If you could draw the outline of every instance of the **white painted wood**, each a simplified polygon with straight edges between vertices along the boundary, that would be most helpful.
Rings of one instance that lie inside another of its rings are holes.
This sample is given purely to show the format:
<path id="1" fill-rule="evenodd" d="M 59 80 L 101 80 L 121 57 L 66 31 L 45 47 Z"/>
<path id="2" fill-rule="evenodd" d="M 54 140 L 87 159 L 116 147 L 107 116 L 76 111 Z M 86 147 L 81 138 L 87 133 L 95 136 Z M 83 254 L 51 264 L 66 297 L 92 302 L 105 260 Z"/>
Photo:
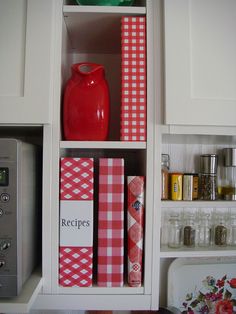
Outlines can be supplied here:
<path id="1" fill-rule="evenodd" d="M 32 308 L 35 309 L 41 309 L 56 310 L 54 309 L 63 310 L 87 310 L 88 308 L 91 310 L 110 310 L 115 307 L 116 309 L 119 308 L 119 310 L 130 310 L 131 305 L 133 310 L 146 310 L 150 305 L 151 299 L 151 295 L 115 295 L 93 295 L 95 296 L 87 295 L 44 295 L 40 294 L 36 300 Z"/>
<path id="2" fill-rule="evenodd" d="M 0 300 L 0 308 L 1 312 L 7 313 L 11 313 L 15 312 L 20 313 L 27 313 L 31 308 L 40 291 L 42 287 L 43 282 L 41 274 L 41 272 L 37 271 L 35 271 L 26 282 L 23 287 L 23 289 L 21 293 L 18 297 L 8 299 L 6 298 Z"/>
<path id="3" fill-rule="evenodd" d="M 145 295 L 151 295 L 155 292 L 152 289 L 152 281 L 153 279 L 151 270 L 153 263 L 153 255 L 152 251 L 153 247 L 153 233 L 155 229 L 153 223 L 153 214 L 154 216 L 153 204 L 154 192 L 153 194 L 154 182 L 154 175 L 153 168 L 154 156 L 153 152 L 154 146 L 154 108 L 153 104 L 154 98 L 153 91 L 154 77 L 153 62 L 154 58 L 153 45 L 153 1 L 147 2 L 146 25 L 147 65 L 147 133 L 147 138 L 146 161 L 146 175 L 145 198 L 145 220 L 144 251 L 144 283 Z M 152 308 L 152 304 L 150 304 L 150 308 Z M 136 171 L 139 171 L 138 167 Z"/>
<path id="4" fill-rule="evenodd" d="M 92 12 L 97 14 L 97 13 L 118 14 L 120 14 L 120 16 L 125 15 L 135 15 L 146 14 L 146 8 L 145 6 L 141 7 L 133 6 L 128 7 L 120 6 L 100 6 L 78 5 L 64 5 L 63 8 L 63 12 L 66 13 L 92 13 Z"/>
<path id="5" fill-rule="evenodd" d="M 48 225 L 48 232 L 52 232 L 49 240 L 51 241 L 50 270 L 47 274 L 46 282 L 51 279 L 51 293 L 40 295 L 35 304 L 35 309 L 46 308 L 51 309 L 55 308 L 62 309 L 101 309 L 151 309 L 152 282 L 153 278 L 150 270 L 154 262 L 152 253 L 153 245 L 153 182 L 154 176 L 152 164 L 154 143 L 153 138 L 154 117 L 153 106 L 153 46 L 152 1 L 149 1 L 147 10 L 148 22 L 148 47 L 149 55 L 147 68 L 148 90 L 148 108 L 147 112 L 148 126 L 148 138 L 147 143 L 119 142 L 119 134 L 111 135 L 112 141 L 102 142 L 93 142 L 59 141 L 62 137 L 60 110 L 58 98 L 61 93 L 59 88 L 64 87 L 66 81 L 70 75 L 70 67 L 73 62 L 92 59 L 110 62 L 108 67 L 112 68 L 112 63 L 115 59 L 115 66 L 113 70 L 109 69 L 108 78 L 111 83 L 109 76 L 113 76 L 113 80 L 116 85 L 120 84 L 120 71 L 118 67 L 120 63 L 120 52 L 115 51 L 111 54 L 106 54 L 104 50 L 99 55 L 96 48 L 100 47 L 100 43 L 93 47 L 84 45 L 84 48 L 77 47 L 74 53 L 70 46 L 71 42 L 71 34 L 76 34 L 82 43 L 90 41 L 90 34 L 86 28 L 86 39 L 78 32 L 85 29 L 83 24 L 76 24 L 84 19 L 91 18 L 93 23 L 99 16 L 116 22 L 123 15 L 133 14 L 144 15 L 146 8 L 121 8 L 113 8 L 112 12 L 103 8 L 95 7 L 80 9 L 71 7 L 75 12 L 67 12 L 71 8 L 66 8 L 64 15 L 73 15 L 73 24 L 69 23 L 65 17 L 65 25 L 61 15 L 56 18 L 58 27 L 55 33 L 56 38 L 61 36 L 61 42 L 57 39 L 55 49 L 59 52 L 54 63 L 55 67 L 61 69 L 62 74 L 57 70 L 55 76 L 54 94 L 56 98 L 53 109 L 52 148 L 52 164 L 51 171 L 52 175 L 51 202 L 51 231 Z M 126 171 L 138 172 L 147 176 L 146 187 L 146 197 L 145 260 L 145 270 L 144 283 L 141 288 L 132 288 L 128 287 L 118 288 L 103 288 L 94 286 L 90 288 L 70 288 L 60 287 L 58 283 L 58 273 L 59 217 L 59 156 L 74 156 L 80 154 L 87 154 L 96 158 L 105 154 L 107 149 L 112 156 L 124 155 L 130 165 Z M 120 101 L 120 88 L 111 88 L 118 90 L 113 99 L 117 98 L 111 110 L 115 110 Z M 120 29 L 116 36 L 112 31 L 113 41 L 120 43 Z M 115 128 L 119 127 L 119 119 L 116 114 Z M 59 15 L 59 8 L 62 2 L 61 0 L 56 6 Z M 95 31 L 102 25 L 92 29 L 99 38 Z M 45 265 L 49 266 L 45 258 Z"/>
<path id="6" fill-rule="evenodd" d="M 94 149 L 92 148 L 108 149 L 146 149 L 146 143 L 144 142 L 128 142 L 112 141 L 108 141 L 104 142 L 104 141 L 99 142 L 93 141 L 89 142 L 85 141 L 61 141 L 60 144 L 60 148 L 89 148 Z"/>
<path id="7" fill-rule="evenodd" d="M 165 0 L 164 4 L 165 20 L 165 81 L 166 85 L 165 114 L 165 119 L 167 124 L 203 125 L 221 125 L 236 126 L 236 61 L 235 57 L 236 53 L 236 40 L 234 34 L 234 30 L 236 27 L 236 2 L 232 0 L 220 1 L 222 0 L 183 0 L 177 1 Z"/>
<path id="8" fill-rule="evenodd" d="M 222 127 L 204 126 L 203 128 L 199 126 L 170 126 L 156 125 L 156 159 L 158 164 L 155 173 L 157 177 L 155 184 L 158 195 L 154 204 L 157 211 L 161 208 L 158 215 L 159 220 L 156 224 L 158 227 L 158 232 L 161 231 L 161 239 L 160 237 L 161 247 L 158 242 L 158 259 L 160 281 L 159 279 L 160 289 L 160 304 L 166 306 L 166 295 L 161 289 L 163 280 L 167 278 L 167 274 L 168 266 L 172 260 L 178 257 L 201 257 L 236 256 L 235 250 L 230 247 L 221 248 L 214 246 L 204 249 L 198 247 L 192 248 L 182 247 L 178 249 L 171 249 L 167 247 L 167 237 L 166 230 L 169 213 L 171 211 L 178 211 L 182 215 L 184 211 L 198 212 L 202 210 L 213 213 L 217 211 L 221 211 L 227 213 L 231 211 L 235 211 L 236 205 L 235 201 L 179 201 L 160 201 L 160 174 L 161 153 L 168 153 L 170 156 L 170 171 L 191 172 L 199 172 L 198 156 L 203 153 L 219 153 L 219 164 L 222 165 L 222 159 L 221 150 L 225 147 L 236 147 L 236 136 L 235 127 Z"/>
<path id="9" fill-rule="evenodd" d="M 44 126 L 43 141 L 43 169 L 42 186 L 43 190 L 42 211 L 42 257 L 43 255 L 42 264 L 42 275 L 44 279 L 43 286 L 43 291 L 47 292 L 51 291 L 51 270 L 50 265 L 52 252 L 51 229 L 52 221 L 53 223 L 52 216 L 51 206 L 52 192 L 52 170 L 51 172 L 52 164 L 52 128 L 49 124 Z"/>
<path id="10" fill-rule="evenodd" d="M 0 37 L 1 43 L 0 64 L 1 68 L 0 81 L 0 111 L 1 109 L 0 123 L 27 123 L 31 124 L 40 123 L 47 123 L 51 121 L 51 107 L 52 65 L 52 55 L 54 47 L 53 42 L 53 27 L 52 23 L 53 7 L 53 1 L 48 1 L 44 0 L 40 1 L 33 0 L 23 1 L 12 1 L 1 0 L 0 4 L 1 20 L 1 28 Z"/>
<path id="11" fill-rule="evenodd" d="M 215 201 L 205 201 L 197 200 L 195 201 L 163 201 L 162 200 L 161 205 L 163 209 L 166 208 L 236 208 L 236 202 L 234 201 L 219 201 L 221 200 Z"/>
<path id="12" fill-rule="evenodd" d="M 125 295 L 129 294 L 130 296 L 135 295 L 140 295 L 141 298 L 143 296 L 145 292 L 144 287 L 138 287 L 140 288 L 124 286 L 125 287 L 111 287 L 113 288 L 107 287 L 99 287 L 95 285 L 92 287 L 86 287 L 82 288 L 74 287 L 66 287 L 68 288 L 60 287 L 58 288 L 57 293 L 63 295 L 77 295 L 75 294 L 84 295 L 91 295 L 91 297 L 94 295 L 113 295 L 115 299 L 116 295 Z"/>
<path id="13" fill-rule="evenodd" d="M 55 16 L 55 24 L 56 26 L 54 35 L 56 39 L 55 44 L 55 50 L 56 52 L 54 62 L 54 73 L 55 79 L 53 88 L 54 92 L 53 113 L 52 138 L 52 164 L 51 168 L 52 180 L 52 188 L 51 209 L 52 221 L 50 230 L 51 250 L 51 254 L 49 262 L 47 265 L 50 269 L 50 277 L 46 279 L 49 280 L 51 285 L 51 290 L 47 293 L 57 293 L 58 284 L 59 278 L 58 279 L 59 263 L 59 223 L 59 183 L 60 185 L 59 169 L 60 151 L 59 147 L 61 135 L 60 122 L 61 122 L 60 115 L 60 109 L 61 97 L 63 89 L 64 80 L 64 76 L 68 71 L 69 67 L 67 61 L 69 58 L 67 52 L 68 42 L 63 36 L 63 30 L 65 33 L 66 30 L 63 23 L 63 17 L 62 12 L 63 0 L 56 0 L 54 4 Z"/>
<path id="14" fill-rule="evenodd" d="M 8 96 L 21 97 L 23 93 L 23 89 L 24 87 L 22 78 L 24 74 L 25 54 L 25 46 L 24 48 L 26 33 L 26 8 L 27 2 L 26 0 L 22 0 L 15 2 L 14 0 L 8 1 L 0 0 L 0 19 L 1 23 L 0 32 L 0 40 L 1 44 L 0 55 L 0 62 L 1 66 L 0 77 L 0 95 Z"/>
<path id="15" fill-rule="evenodd" d="M 187 257 L 221 257 L 225 256 L 230 257 L 235 257 L 235 250 L 229 249 L 212 249 L 202 250 L 194 249 L 196 250 L 190 249 L 192 250 L 187 249 L 177 250 L 171 250 L 167 248 L 160 252 L 160 257 L 163 258 L 168 258 Z"/>

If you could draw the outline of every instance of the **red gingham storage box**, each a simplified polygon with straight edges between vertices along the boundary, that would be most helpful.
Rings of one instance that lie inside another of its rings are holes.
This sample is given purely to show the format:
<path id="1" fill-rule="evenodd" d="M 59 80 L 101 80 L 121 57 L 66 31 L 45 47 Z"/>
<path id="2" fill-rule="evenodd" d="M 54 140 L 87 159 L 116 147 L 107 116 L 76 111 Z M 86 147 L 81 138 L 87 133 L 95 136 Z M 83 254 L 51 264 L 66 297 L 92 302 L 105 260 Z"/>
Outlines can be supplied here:
<path id="1" fill-rule="evenodd" d="M 98 286 L 111 287 L 116 287 L 123 286 L 124 262 L 124 159 L 118 158 L 101 158 L 99 161 L 99 200 L 98 223 Z"/>
<path id="2" fill-rule="evenodd" d="M 87 287 L 92 286 L 93 234 L 93 183 L 94 179 L 93 158 L 69 158 L 61 158 L 61 174 L 60 179 L 61 183 L 60 188 L 60 237 L 59 260 L 59 285 L 66 287 Z"/>
<path id="3" fill-rule="evenodd" d="M 143 243 L 143 238 L 144 216 L 144 176 L 127 176 L 128 189 L 127 198 L 128 206 L 128 210 L 127 215 L 128 219 L 127 223 L 128 233 L 128 282 L 129 286 L 134 287 L 140 287 L 142 283 L 142 275 Z"/>
<path id="4" fill-rule="evenodd" d="M 146 105 L 147 107 L 146 98 L 146 17 L 129 17 L 122 17 L 121 22 L 121 54 L 122 58 L 121 62 L 122 68 L 122 83 L 121 112 L 121 141 L 146 141 Z"/>

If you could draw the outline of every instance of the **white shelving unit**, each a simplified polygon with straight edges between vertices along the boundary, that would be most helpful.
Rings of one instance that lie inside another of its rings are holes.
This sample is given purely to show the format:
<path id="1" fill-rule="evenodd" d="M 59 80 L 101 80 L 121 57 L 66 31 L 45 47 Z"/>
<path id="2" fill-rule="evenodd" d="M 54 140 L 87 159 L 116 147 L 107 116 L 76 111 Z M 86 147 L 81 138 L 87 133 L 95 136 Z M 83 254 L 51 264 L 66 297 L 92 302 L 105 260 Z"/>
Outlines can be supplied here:
<path id="1" fill-rule="evenodd" d="M 194 37 L 199 29 L 199 25 L 195 18 L 201 11 L 201 4 L 196 1 L 191 2 L 182 0 L 176 4 L 169 0 L 155 2 L 154 9 L 155 20 L 154 25 L 154 41 L 155 61 L 154 65 L 155 79 L 155 107 L 156 113 L 154 170 L 155 174 L 154 183 L 155 198 L 154 205 L 154 223 L 156 231 L 153 240 L 153 253 L 156 257 L 152 273 L 156 281 L 156 287 L 158 291 L 159 299 L 155 305 L 167 306 L 167 280 L 169 265 L 177 258 L 187 258 L 196 257 L 200 258 L 217 257 L 225 257 L 236 258 L 236 248 L 227 246 L 223 248 L 211 247 L 205 249 L 195 248 L 189 248 L 171 249 L 161 243 L 162 216 L 171 210 L 182 211 L 189 209 L 193 211 L 206 209 L 219 210 L 236 210 L 236 205 L 235 201 L 161 201 L 161 154 L 166 153 L 170 155 L 171 172 L 199 172 L 198 156 L 203 153 L 219 153 L 223 147 L 236 147 L 236 121 L 234 115 L 229 119 L 214 105 L 215 114 L 207 110 L 210 108 L 204 105 L 203 97 L 196 95 L 195 85 L 198 79 L 195 64 L 202 48 L 203 58 L 211 55 L 204 45 L 198 45 L 199 50 L 193 50 L 196 48 L 194 40 L 205 40 L 204 34 L 206 29 L 201 33 L 201 37 Z M 212 24 L 210 11 L 216 13 L 219 7 L 215 2 L 210 0 L 203 4 L 204 15 L 209 23 L 204 25 L 211 28 L 212 34 L 216 29 Z M 210 72 L 208 67 L 202 67 L 201 70 L 205 71 L 202 83 L 206 78 L 213 87 L 219 77 L 214 80 L 213 72 Z M 187 98 L 187 94 L 197 101 L 202 101 L 203 106 L 201 111 L 200 106 L 191 107 L 192 103 Z M 236 59 L 232 58 L 215 64 L 234 63 Z M 220 44 L 223 52 L 226 46 L 217 38 L 216 44 Z M 225 117 L 224 123 L 218 123 L 216 115 L 221 115 L 222 121 Z M 224 83 L 219 86 L 218 92 L 221 93 L 224 88 Z M 191 76 L 186 82 L 183 78 L 186 74 Z M 235 46 L 235 39 L 233 43 L 229 40 L 227 44 Z M 211 95 L 214 100 L 219 99 L 218 95 Z M 227 28 L 228 34 L 232 34 L 232 28 Z M 235 70 L 230 73 L 235 78 Z M 207 14 L 204 8 L 211 9 Z M 191 65 L 187 69 L 186 64 Z M 224 11 L 230 9 L 225 7 Z"/>
<path id="2" fill-rule="evenodd" d="M 50 50 L 53 55 L 50 66 L 53 76 L 53 84 L 50 96 L 51 98 L 52 124 L 44 125 L 43 144 L 44 148 L 43 165 L 43 238 L 42 279 L 32 277 L 33 282 L 37 282 L 35 292 L 29 293 L 27 298 L 22 295 L 20 299 L 0 303 L 0 310 L 5 312 L 26 311 L 31 307 L 38 310 L 157 310 L 160 305 L 166 305 L 167 287 L 166 287 L 168 267 L 174 259 L 192 257 L 204 258 L 209 257 L 236 257 L 236 251 L 233 247 L 201 249 L 197 248 L 170 249 L 161 245 L 162 216 L 171 209 L 182 210 L 189 208 L 193 210 L 207 208 L 217 210 L 236 209 L 236 202 L 222 201 L 207 202 L 199 201 L 186 202 L 182 201 L 161 201 L 160 189 L 161 183 L 161 153 L 169 153 L 172 171 L 199 172 L 195 162 L 200 153 L 219 152 L 222 147 L 236 147 L 236 123 L 231 116 L 229 125 L 225 120 L 216 127 L 212 121 L 207 124 L 207 114 L 199 125 L 192 125 L 188 119 L 175 103 L 166 110 L 165 105 L 166 93 L 170 93 L 165 87 L 165 64 L 169 62 L 168 53 L 164 59 L 165 50 L 170 46 L 165 46 L 165 2 L 167 1 L 169 11 L 172 2 L 168 0 L 136 0 L 133 7 L 109 7 L 69 5 L 69 2 L 61 0 L 51 0 L 53 7 L 52 21 L 53 37 Z M 58 282 L 59 258 L 58 254 L 59 242 L 59 182 L 60 156 L 91 156 L 97 159 L 101 156 L 124 157 L 128 164 L 127 173 L 146 175 L 144 278 L 142 288 L 131 288 L 127 286 L 116 288 L 102 288 L 96 286 L 96 281 L 91 288 L 70 288 L 60 287 Z M 88 61 L 104 64 L 111 94 L 111 110 L 109 138 L 107 142 L 98 142 L 64 141 L 63 130 L 61 120 L 62 114 L 63 92 L 66 82 L 70 76 L 70 68 L 73 63 Z M 147 142 L 120 142 L 120 95 L 121 61 L 120 22 L 121 16 L 147 16 Z M 188 0 L 180 0 L 174 7 L 186 8 Z M 235 45 L 235 41 L 233 36 L 225 36 L 224 40 L 230 39 Z M 178 35 L 178 47 L 183 42 Z M 215 5 L 216 0 L 208 0 L 210 4 Z M 177 67 L 181 69 L 182 62 L 178 62 Z M 178 57 L 173 48 L 174 58 Z M 173 72 L 170 62 L 168 69 Z M 216 106 L 213 111 L 219 112 Z M 175 44 L 175 40 L 168 43 Z M 235 6 L 232 0 L 230 5 Z"/>
<path id="3" fill-rule="evenodd" d="M 62 1 L 58 1 L 55 7 L 56 22 L 58 31 L 55 35 L 57 43 L 56 49 L 59 53 L 55 55 L 56 81 L 54 92 L 57 99 L 54 103 L 54 122 L 52 132 L 53 139 L 52 148 L 52 205 L 50 230 L 45 231 L 51 235 L 44 251 L 45 257 L 50 247 L 50 268 L 48 272 L 48 260 L 43 261 L 45 272 L 45 285 L 42 292 L 38 297 L 34 305 L 34 309 L 84 309 L 97 310 L 102 309 L 113 310 L 147 310 L 153 308 L 153 299 L 159 298 L 152 286 L 152 274 L 150 270 L 154 262 L 152 251 L 153 225 L 152 221 L 153 213 L 153 142 L 154 120 L 153 95 L 153 48 L 153 20 L 152 1 L 136 1 L 133 7 L 111 7 L 62 5 Z M 58 254 L 59 244 L 59 163 L 60 157 L 71 156 L 75 157 L 86 156 L 93 157 L 96 161 L 100 157 L 121 157 L 125 159 L 125 175 L 142 175 L 146 177 L 145 223 L 143 285 L 139 288 L 131 288 L 125 283 L 124 287 L 110 288 L 97 287 L 95 280 L 92 287 L 85 288 L 73 287 L 60 287 L 58 282 L 59 274 Z M 110 126 L 108 141 L 97 142 L 65 141 L 63 137 L 63 129 L 61 125 L 62 110 L 59 104 L 64 102 L 60 98 L 66 82 L 70 76 L 71 65 L 78 62 L 92 62 L 104 64 L 106 77 L 110 88 L 111 109 Z M 121 74 L 121 16 L 146 16 L 147 20 L 147 135 L 147 142 L 120 142 L 120 135 Z"/>

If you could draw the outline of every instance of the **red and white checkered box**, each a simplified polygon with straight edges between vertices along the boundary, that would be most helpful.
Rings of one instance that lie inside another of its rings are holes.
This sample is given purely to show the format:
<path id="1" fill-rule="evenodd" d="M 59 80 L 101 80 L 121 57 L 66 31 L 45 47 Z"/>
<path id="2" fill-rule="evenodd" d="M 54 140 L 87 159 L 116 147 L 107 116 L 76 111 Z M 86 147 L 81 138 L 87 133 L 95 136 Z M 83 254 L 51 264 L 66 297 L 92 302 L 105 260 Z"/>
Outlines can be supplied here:
<path id="1" fill-rule="evenodd" d="M 71 158 L 61 158 L 60 191 L 60 237 L 59 260 L 59 285 L 66 287 L 87 287 L 92 286 L 93 249 L 93 183 L 94 179 L 93 160 L 92 158 Z"/>
<path id="2" fill-rule="evenodd" d="M 101 158 L 99 161 L 99 198 L 98 221 L 98 286 L 111 287 L 118 287 L 123 286 L 124 278 L 123 280 L 124 270 L 124 159 L 120 158 Z"/>
<path id="3" fill-rule="evenodd" d="M 146 17 L 127 17 L 122 17 L 121 22 L 121 52 L 122 58 L 121 62 L 122 68 L 122 78 L 121 83 L 122 87 L 121 108 L 121 141 L 146 141 L 146 109 L 147 105 L 146 96 Z"/>
<path id="4" fill-rule="evenodd" d="M 128 189 L 128 193 L 127 197 L 128 201 L 128 210 L 127 214 L 128 220 L 127 224 L 128 232 L 128 282 L 129 286 L 134 287 L 140 287 L 142 283 L 142 271 L 143 249 L 143 239 L 144 217 L 144 176 L 127 176 Z"/>

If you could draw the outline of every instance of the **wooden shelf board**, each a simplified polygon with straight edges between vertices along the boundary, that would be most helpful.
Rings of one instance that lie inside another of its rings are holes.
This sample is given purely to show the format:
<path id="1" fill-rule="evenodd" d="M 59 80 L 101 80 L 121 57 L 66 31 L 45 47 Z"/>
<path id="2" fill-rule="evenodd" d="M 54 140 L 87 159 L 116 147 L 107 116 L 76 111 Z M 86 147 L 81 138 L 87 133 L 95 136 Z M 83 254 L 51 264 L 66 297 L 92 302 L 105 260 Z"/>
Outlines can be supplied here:
<path id="1" fill-rule="evenodd" d="M 1 298 L 0 301 L 0 308 L 1 312 L 6 313 L 26 313 L 30 310 L 40 291 L 42 287 L 42 279 L 41 272 L 39 271 L 35 271 L 25 283 L 19 296 L 12 298 Z"/>
<path id="2" fill-rule="evenodd" d="M 162 201 L 161 204 L 162 208 L 235 208 L 236 206 L 236 202 L 234 201 L 225 201 L 221 200 L 215 201 L 205 201 L 198 200 L 194 201 Z"/>
<path id="3" fill-rule="evenodd" d="M 202 249 L 198 247 L 199 248 L 189 248 L 171 249 L 167 247 L 163 247 L 162 249 L 161 247 L 160 257 L 163 258 L 167 258 L 188 257 L 203 257 L 228 256 L 232 256 L 236 257 L 236 250 L 231 247 L 219 248 L 214 247 L 210 248 Z"/>
<path id="4" fill-rule="evenodd" d="M 61 141 L 60 144 L 60 148 L 68 148 L 68 149 L 72 148 L 85 149 L 83 148 L 94 149 L 146 149 L 146 142 L 131 142 L 111 141 L 65 141 Z"/>

